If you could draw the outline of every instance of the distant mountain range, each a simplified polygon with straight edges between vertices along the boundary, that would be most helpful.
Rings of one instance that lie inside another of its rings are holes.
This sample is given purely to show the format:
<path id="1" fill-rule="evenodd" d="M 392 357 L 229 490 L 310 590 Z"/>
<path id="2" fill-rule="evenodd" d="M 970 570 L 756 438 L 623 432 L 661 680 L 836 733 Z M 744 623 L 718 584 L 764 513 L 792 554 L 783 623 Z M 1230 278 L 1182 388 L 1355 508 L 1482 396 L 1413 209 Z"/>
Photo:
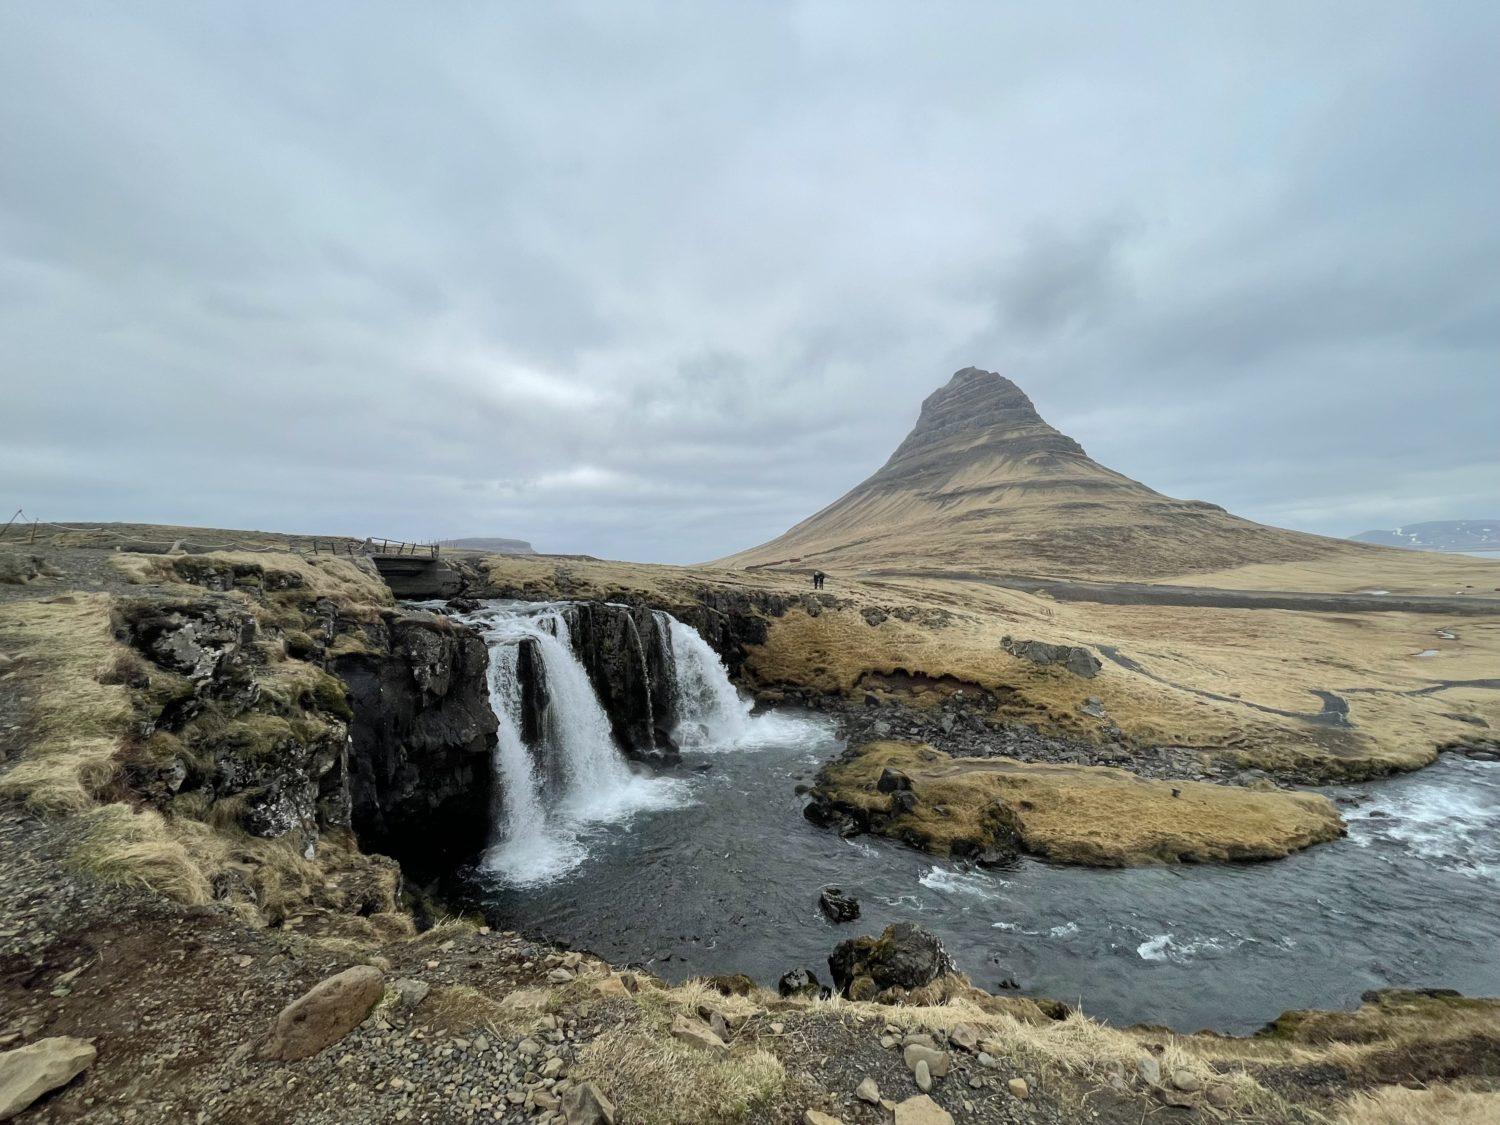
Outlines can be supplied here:
<path id="1" fill-rule="evenodd" d="M 439 541 L 441 547 L 485 551 L 501 554 L 536 554 L 530 542 L 517 539 L 490 537 L 472 537 Z"/>
<path id="2" fill-rule="evenodd" d="M 1170 498 L 1092 460 L 1078 443 L 1046 423 L 1016 383 L 995 373 L 967 367 L 925 400 L 914 428 L 882 468 L 839 500 L 769 542 L 720 561 L 734 567 L 788 566 L 871 570 L 922 567 L 981 572 L 1149 579 L 1261 563 L 1305 560 L 1371 550 L 1364 546 L 1262 525 L 1235 516 L 1208 502 Z"/>
<path id="3" fill-rule="evenodd" d="M 1500 519 L 1476 520 L 1433 521 L 1407 525 L 1390 530 L 1369 530 L 1351 537 L 1355 541 L 1409 549 L 1446 552 L 1493 551 L 1500 553 Z"/>

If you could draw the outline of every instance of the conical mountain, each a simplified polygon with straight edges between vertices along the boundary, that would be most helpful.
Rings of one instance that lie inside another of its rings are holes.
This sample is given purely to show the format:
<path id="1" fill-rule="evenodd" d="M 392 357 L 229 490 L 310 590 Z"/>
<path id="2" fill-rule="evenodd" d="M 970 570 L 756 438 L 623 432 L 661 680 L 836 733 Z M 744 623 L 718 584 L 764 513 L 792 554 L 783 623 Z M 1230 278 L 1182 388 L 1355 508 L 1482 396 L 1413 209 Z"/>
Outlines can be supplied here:
<path id="1" fill-rule="evenodd" d="M 721 560 L 721 565 L 821 567 L 826 570 L 961 569 L 984 573 L 1066 575 L 1105 578 L 1149 579 L 1258 562 L 1299 560 L 1349 549 L 1348 543 L 1261 525 L 1235 517 L 1213 504 L 1169 498 L 1092 460 L 1078 443 L 1045 422 L 1021 388 L 1001 375 L 971 367 L 961 370 L 923 402 L 916 425 L 882 468 L 837 501 L 767 543 Z"/>

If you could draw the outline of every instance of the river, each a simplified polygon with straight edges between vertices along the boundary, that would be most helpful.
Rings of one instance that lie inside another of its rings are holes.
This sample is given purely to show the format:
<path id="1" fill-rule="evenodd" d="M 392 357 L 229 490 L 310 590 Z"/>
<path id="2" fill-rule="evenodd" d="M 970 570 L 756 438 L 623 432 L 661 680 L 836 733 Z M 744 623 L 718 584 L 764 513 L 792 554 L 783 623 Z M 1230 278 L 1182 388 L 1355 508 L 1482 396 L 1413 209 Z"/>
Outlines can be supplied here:
<path id="1" fill-rule="evenodd" d="M 842 749 L 829 719 L 785 709 L 731 716 L 722 738 L 697 737 L 678 766 L 659 770 L 633 766 L 591 802 L 560 796 L 547 831 L 519 850 L 501 836 L 488 862 L 468 873 L 468 886 L 493 925 L 537 934 L 675 979 L 741 971 L 770 986 L 791 967 L 809 967 L 827 984 L 826 958 L 838 941 L 900 921 L 915 921 L 939 935 L 961 969 L 990 991 L 1013 977 L 1025 993 L 1064 1000 L 1108 1021 L 1245 1033 L 1293 1007 L 1352 1008 L 1367 988 L 1443 986 L 1475 995 L 1500 995 L 1500 765 L 1450 756 L 1418 774 L 1326 792 L 1347 802 L 1348 838 L 1269 863 L 1098 870 L 1024 860 L 1003 869 L 972 869 L 872 836 L 846 840 L 805 820 L 794 787 Z M 818 911 L 818 892 L 833 884 L 860 899 L 862 917 L 835 927 Z"/>

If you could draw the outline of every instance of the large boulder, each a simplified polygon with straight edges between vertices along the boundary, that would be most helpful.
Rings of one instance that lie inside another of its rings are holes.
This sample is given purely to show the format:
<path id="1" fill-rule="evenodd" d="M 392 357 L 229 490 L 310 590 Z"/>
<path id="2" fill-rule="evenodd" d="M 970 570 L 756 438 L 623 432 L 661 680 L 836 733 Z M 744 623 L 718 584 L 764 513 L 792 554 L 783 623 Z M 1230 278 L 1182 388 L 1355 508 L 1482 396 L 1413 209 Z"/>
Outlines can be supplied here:
<path id="1" fill-rule="evenodd" d="M 888 926 L 879 937 L 866 936 L 841 942 L 828 959 L 836 989 L 847 997 L 852 991 L 866 992 L 865 978 L 872 983 L 876 992 L 891 988 L 910 990 L 919 988 L 954 970 L 953 962 L 936 936 L 919 926 L 903 922 Z"/>
<path id="2" fill-rule="evenodd" d="M 384 995 L 384 977 L 378 968 L 360 964 L 324 980 L 281 1011 L 261 1052 L 263 1058 L 285 1061 L 293 1061 L 311 1056 L 340 1040 L 364 1020 Z"/>
<path id="3" fill-rule="evenodd" d="M 1016 639 L 1007 636 L 1002 639 L 1002 647 L 1012 655 L 1043 667 L 1060 666 L 1072 674 L 1085 678 L 1094 678 L 1102 668 L 1101 662 L 1089 649 L 1079 646 L 1061 645 L 1035 640 Z"/>
<path id="4" fill-rule="evenodd" d="M 88 1041 L 66 1036 L 42 1039 L 18 1048 L 0 1053 L 0 1121 L 7 1121 L 19 1114 L 43 1095 L 66 1084 L 90 1066 L 96 1058 L 96 1050 Z"/>

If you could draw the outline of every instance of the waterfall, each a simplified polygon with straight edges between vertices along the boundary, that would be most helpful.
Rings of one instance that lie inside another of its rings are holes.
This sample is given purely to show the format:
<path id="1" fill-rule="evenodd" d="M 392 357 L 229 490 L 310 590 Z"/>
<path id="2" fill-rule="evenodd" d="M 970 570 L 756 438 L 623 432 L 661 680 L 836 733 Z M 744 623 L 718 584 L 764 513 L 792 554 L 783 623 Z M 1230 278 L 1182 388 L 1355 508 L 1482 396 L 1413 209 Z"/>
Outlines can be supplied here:
<path id="1" fill-rule="evenodd" d="M 676 725 L 672 735 L 683 750 L 723 749 L 742 742 L 751 730 L 751 704 L 740 698 L 721 659 L 696 630 L 674 618 L 668 617 L 670 640 L 676 679 Z"/>
<path id="2" fill-rule="evenodd" d="M 499 724 L 495 764 L 501 780 L 500 806 L 482 868 L 507 882 L 522 885 L 549 881 L 581 863 L 585 855 L 584 838 L 590 827 L 621 820 L 637 812 L 681 804 L 684 782 L 636 775 L 613 741 L 610 723 L 572 646 L 565 607 L 549 605 L 492 605 L 466 619 L 481 631 L 491 651 L 490 696 Z M 524 640 L 535 645 L 545 679 L 548 697 L 537 745 L 529 748 L 521 735 L 523 694 L 518 672 L 518 647 Z M 552 785 L 538 775 L 533 759 L 544 764 Z"/>

